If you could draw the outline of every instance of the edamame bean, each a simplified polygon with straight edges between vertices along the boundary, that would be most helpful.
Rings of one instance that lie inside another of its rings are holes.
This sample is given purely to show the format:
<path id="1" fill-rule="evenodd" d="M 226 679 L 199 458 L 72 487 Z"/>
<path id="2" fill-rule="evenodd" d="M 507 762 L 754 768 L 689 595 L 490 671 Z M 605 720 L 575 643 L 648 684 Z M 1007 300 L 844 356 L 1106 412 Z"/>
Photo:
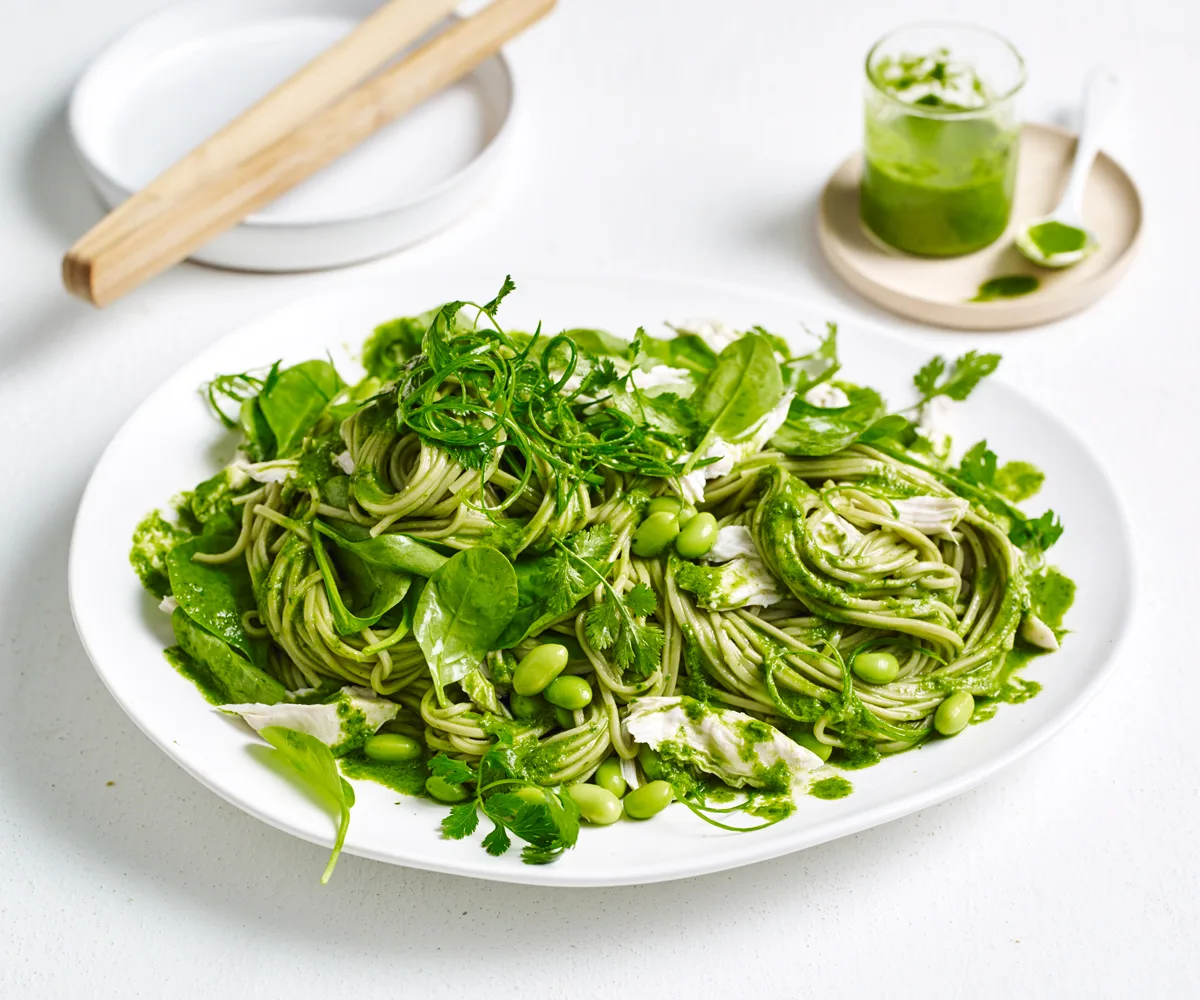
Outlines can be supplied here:
<path id="1" fill-rule="evenodd" d="M 554 710 L 556 720 L 560 728 L 567 730 L 575 728 L 574 713 L 564 708 L 559 707 L 555 707 Z"/>
<path id="2" fill-rule="evenodd" d="M 386 762 L 405 762 L 417 760 L 422 756 L 422 745 L 410 736 L 392 733 L 374 734 L 363 746 L 364 755 L 374 760 Z"/>
<path id="3" fill-rule="evenodd" d="M 961 690 L 951 693 L 941 704 L 934 714 L 934 727 L 943 736 L 954 736 L 963 730 L 970 722 L 974 709 L 974 698 L 970 692 Z"/>
<path id="4" fill-rule="evenodd" d="M 470 797 L 470 793 L 464 786 L 451 784 L 440 776 L 434 775 L 428 778 L 425 783 L 426 790 L 431 796 L 439 801 L 450 804 L 464 801 Z"/>
<path id="5" fill-rule="evenodd" d="M 654 499 L 650 502 L 647 508 L 647 516 L 659 513 L 668 513 L 674 516 L 678 516 L 682 507 L 682 502 L 679 498 L 672 496 L 662 496 Z"/>
<path id="6" fill-rule="evenodd" d="M 675 516 L 665 512 L 658 512 L 648 516 L 634 532 L 631 547 L 634 554 L 643 558 L 650 558 L 658 555 L 671 544 L 679 533 L 679 525 Z"/>
<path id="7" fill-rule="evenodd" d="M 632 819 L 639 820 L 649 819 L 663 810 L 674 798 L 673 788 L 667 781 L 655 780 L 628 793 L 623 800 L 624 813 Z"/>
<path id="8" fill-rule="evenodd" d="M 832 752 L 832 746 L 817 739 L 812 731 L 806 730 L 791 734 L 791 738 L 797 743 L 818 756 L 823 762 L 828 760 Z"/>
<path id="9" fill-rule="evenodd" d="M 536 695 L 528 696 L 521 695 L 514 692 L 509 699 L 510 708 L 514 717 L 523 720 L 529 720 L 534 719 L 545 713 L 547 706 L 543 698 Z"/>
<path id="10" fill-rule="evenodd" d="M 711 513 L 699 513 L 688 521 L 675 540 L 675 547 L 680 556 L 687 558 L 698 558 L 706 554 L 713 546 L 717 538 L 718 530 L 716 518 Z"/>
<path id="11" fill-rule="evenodd" d="M 616 795 L 604 788 L 593 784 L 576 784 L 568 786 L 568 793 L 578 806 L 581 818 L 594 825 L 608 825 L 617 821 L 622 813 L 622 802 Z"/>
<path id="12" fill-rule="evenodd" d="M 653 780 L 660 778 L 664 772 L 659 754 L 648 745 L 642 745 L 639 749 L 637 758 L 644 774 L 648 779 Z"/>
<path id="13" fill-rule="evenodd" d="M 899 663 L 896 657 L 891 653 L 879 651 L 862 652 L 853 658 L 852 665 L 853 673 L 865 682 L 873 684 L 885 684 L 894 681 L 899 674 Z"/>
<path id="14" fill-rule="evenodd" d="M 592 701 L 593 695 L 591 686 L 584 678 L 574 675 L 565 675 L 556 678 L 548 685 L 543 693 L 543 697 L 551 704 L 561 708 L 573 711 L 582 709 Z"/>
<path id="15" fill-rule="evenodd" d="M 684 504 L 681 508 L 678 514 L 678 521 L 681 529 L 694 518 L 697 514 L 696 508 L 690 504 Z"/>
<path id="16" fill-rule="evenodd" d="M 622 797 L 627 789 L 627 784 L 622 771 L 620 759 L 614 756 L 606 759 L 597 769 L 592 778 L 595 784 L 605 789 L 618 798 Z"/>
<path id="17" fill-rule="evenodd" d="M 541 693 L 562 671 L 568 662 L 569 652 L 565 646 L 555 643 L 546 643 L 537 646 L 521 659 L 514 671 L 512 681 L 513 690 L 519 695 L 530 696 Z"/>
<path id="18" fill-rule="evenodd" d="M 546 800 L 546 796 L 543 789 L 529 785 L 525 785 L 517 788 L 512 793 L 525 802 L 536 805 L 544 804 Z"/>

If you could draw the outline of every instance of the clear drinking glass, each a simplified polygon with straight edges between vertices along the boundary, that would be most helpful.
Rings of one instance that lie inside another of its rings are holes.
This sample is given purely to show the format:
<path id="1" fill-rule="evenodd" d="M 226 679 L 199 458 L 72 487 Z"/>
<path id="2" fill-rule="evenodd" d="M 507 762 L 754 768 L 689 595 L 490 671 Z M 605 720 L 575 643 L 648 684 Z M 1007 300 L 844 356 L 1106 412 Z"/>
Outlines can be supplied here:
<path id="1" fill-rule="evenodd" d="M 1014 102 L 1025 81 L 1025 64 L 1016 49 L 1004 38 L 985 29 L 952 23 L 929 23 L 900 28 L 876 42 L 866 59 L 864 164 L 861 188 L 861 218 L 868 232 L 892 247 L 914 254 L 941 257 L 966 254 L 992 243 L 1006 230 L 1011 213 L 1020 129 Z"/>

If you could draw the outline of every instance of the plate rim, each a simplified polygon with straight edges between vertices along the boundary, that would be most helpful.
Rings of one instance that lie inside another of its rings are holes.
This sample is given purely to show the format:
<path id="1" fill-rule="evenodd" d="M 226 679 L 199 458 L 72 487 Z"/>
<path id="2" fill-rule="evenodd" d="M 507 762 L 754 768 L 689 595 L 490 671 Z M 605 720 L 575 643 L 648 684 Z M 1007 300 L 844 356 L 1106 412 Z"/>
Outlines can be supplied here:
<path id="1" fill-rule="evenodd" d="M 233 228 L 258 231 L 332 228 L 375 220 L 411 210 L 437 200 L 448 192 L 467 183 L 476 175 L 488 169 L 510 144 L 518 108 L 516 81 L 511 66 L 501 49 L 461 79 L 467 79 L 492 62 L 500 73 L 501 87 L 495 89 L 505 95 L 503 117 L 497 129 L 466 163 L 434 184 L 406 197 L 370 208 L 346 213 L 276 218 L 256 212 L 245 217 Z M 94 146 L 86 140 L 93 133 L 85 121 L 81 108 L 97 88 L 103 85 L 105 76 L 118 68 L 125 48 L 134 44 L 140 34 L 172 21 L 186 18 L 189 11 L 212 11 L 213 5 L 205 0 L 185 0 L 155 12 L 129 26 L 90 61 L 71 89 L 66 114 L 68 138 L 76 157 L 90 176 L 102 179 L 105 185 L 121 193 L 121 200 L 132 196 L 136 190 L 113 175 L 93 152 Z M 279 0 L 225 0 L 226 8 L 252 15 L 255 3 L 277 9 Z M 117 204 L 106 197 L 103 185 L 92 183 L 103 202 L 111 208 Z M 462 21 L 463 17 L 452 12 L 446 20 Z M 282 19 L 292 16 L 278 11 L 271 19 Z M 339 0 L 324 0 L 332 6 Z"/>
<path id="2" fill-rule="evenodd" d="M 970 791 L 1062 732 L 1087 707 L 1112 675 L 1129 634 L 1140 583 L 1140 575 L 1127 506 L 1115 483 L 1089 444 L 1063 420 L 1008 382 L 1001 384 L 1041 419 L 1054 424 L 1098 473 L 1118 516 L 1119 549 L 1130 572 L 1122 580 L 1123 598 L 1120 625 L 1081 686 L 1057 712 L 997 754 L 924 790 L 808 828 L 797 827 L 796 835 L 756 847 L 752 841 L 735 839 L 743 847 L 714 854 L 681 855 L 680 860 L 655 871 L 608 876 L 591 871 L 558 870 L 558 866 L 523 866 L 519 869 L 488 868 L 485 859 L 467 862 L 417 852 L 401 859 L 396 853 L 348 842 L 342 852 L 397 866 L 494 881 L 543 887 L 582 888 L 645 884 L 713 874 L 788 855 L 898 819 Z M 303 840 L 329 849 L 333 835 L 316 834 L 292 819 L 271 812 L 229 790 L 195 768 L 166 741 L 158 739 L 124 699 L 95 654 L 80 621 L 80 606 L 84 600 L 79 536 L 84 513 L 98 492 L 97 476 L 120 440 L 128 433 L 144 408 L 160 395 L 167 395 L 184 372 L 237 337 L 246 327 L 257 326 L 313 300 L 350 295 L 356 288 L 394 286 L 393 278 L 384 276 L 348 281 L 289 302 L 238 323 L 175 369 L 140 401 L 108 441 L 92 469 L 72 521 L 67 567 L 69 607 L 80 641 L 102 683 L 133 723 L 178 766 L 222 799 L 268 825 Z M 561 281 L 606 282 L 710 291 L 769 300 L 797 311 L 828 311 L 830 307 L 779 292 L 731 282 L 598 272 L 587 274 L 532 270 L 522 277 L 532 283 Z M 912 347 L 914 341 L 869 319 L 852 316 L 854 324 L 878 336 Z M 444 272 L 423 272 L 406 276 L 417 283 L 423 276 L 445 278 Z M 462 281 L 468 285 L 479 270 L 464 271 Z"/>

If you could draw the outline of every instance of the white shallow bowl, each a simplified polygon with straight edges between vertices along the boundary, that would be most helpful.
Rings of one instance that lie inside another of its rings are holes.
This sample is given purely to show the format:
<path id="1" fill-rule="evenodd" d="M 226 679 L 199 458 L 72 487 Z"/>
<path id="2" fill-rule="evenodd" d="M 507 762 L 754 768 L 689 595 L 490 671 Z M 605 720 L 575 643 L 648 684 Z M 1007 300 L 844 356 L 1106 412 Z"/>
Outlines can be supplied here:
<path id="1" fill-rule="evenodd" d="M 88 178 L 109 208 L 118 204 L 350 30 L 380 5 L 377 0 L 195 0 L 169 8 L 134 27 L 98 58 L 79 81 L 71 97 L 67 121 L 73 146 Z M 460 218 L 485 194 L 495 177 L 510 134 L 514 95 L 513 79 L 504 58 L 497 54 L 460 81 L 385 128 L 316 175 L 196 252 L 194 260 L 225 267 L 264 271 L 295 271 L 344 265 L 376 257 L 424 240 Z"/>
<path id="2" fill-rule="evenodd" d="M 413 867 L 515 882 L 572 886 L 628 884 L 686 877 L 768 859 L 879 824 L 967 790 L 1047 739 L 1080 711 L 1108 672 L 1131 605 L 1132 561 L 1126 527 L 1114 489 L 1089 452 L 1066 427 L 995 378 L 983 384 L 961 411 L 961 441 L 987 440 L 1001 457 L 1031 460 L 1047 472 L 1047 486 L 1030 508 L 1053 507 L 1067 526 L 1052 558 L 1081 584 L 1067 623 L 1073 631 L 1059 654 L 1036 661 L 1026 675 L 1044 684 L 1044 690 L 1027 704 L 1002 706 L 992 721 L 849 775 L 855 792 L 836 802 L 803 797 L 793 818 L 758 833 L 730 834 L 711 828 L 677 805 L 649 823 L 584 829 L 578 847 L 550 866 L 524 866 L 514 852 L 495 860 L 474 841 L 446 842 L 437 828 L 445 809 L 367 781 L 356 782 L 357 800 L 345 848 L 350 853 Z M 135 722 L 180 765 L 227 800 L 280 829 L 318 843 L 332 843 L 332 820 L 281 776 L 261 765 L 248 750 L 256 738 L 238 722 L 219 714 L 163 660 L 162 649 L 172 642 L 168 620 L 139 585 L 128 560 L 130 532 L 145 513 L 218 470 L 235 444 L 207 411 L 196 387 L 216 374 L 330 354 L 347 375 L 354 371 L 353 351 L 376 323 L 455 298 L 487 301 L 499 283 L 498 275 L 359 282 L 291 305 L 231 333 L 171 378 L 136 411 L 105 451 L 83 496 L 74 529 L 69 566 L 70 598 L 79 633 L 102 679 Z M 786 336 L 837 317 L 774 295 L 722 287 L 623 279 L 521 279 L 500 314 L 511 329 L 532 329 L 540 318 L 548 331 L 583 325 L 631 335 L 637 326 L 690 317 L 718 317 L 741 328 L 757 323 Z M 927 359 L 927 351 L 869 326 L 844 322 L 838 335 L 847 378 L 879 387 L 896 406 L 908 402 L 911 376 Z"/>

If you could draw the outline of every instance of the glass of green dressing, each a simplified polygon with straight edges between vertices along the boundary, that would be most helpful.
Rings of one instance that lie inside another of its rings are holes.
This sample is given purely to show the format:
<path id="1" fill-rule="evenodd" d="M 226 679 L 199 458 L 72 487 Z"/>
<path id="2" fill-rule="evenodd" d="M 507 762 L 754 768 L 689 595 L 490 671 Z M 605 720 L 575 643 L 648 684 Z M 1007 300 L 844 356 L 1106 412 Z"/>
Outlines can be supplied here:
<path id="1" fill-rule="evenodd" d="M 889 246 L 918 256 L 945 257 L 967 254 L 990 244 L 1003 235 L 1010 218 L 1017 163 L 1019 126 L 1014 102 L 1025 81 L 1024 61 L 1007 40 L 985 29 L 965 25 L 929 23 L 898 29 L 874 44 L 866 59 L 864 160 L 860 204 L 861 218 L 868 233 Z"/>

